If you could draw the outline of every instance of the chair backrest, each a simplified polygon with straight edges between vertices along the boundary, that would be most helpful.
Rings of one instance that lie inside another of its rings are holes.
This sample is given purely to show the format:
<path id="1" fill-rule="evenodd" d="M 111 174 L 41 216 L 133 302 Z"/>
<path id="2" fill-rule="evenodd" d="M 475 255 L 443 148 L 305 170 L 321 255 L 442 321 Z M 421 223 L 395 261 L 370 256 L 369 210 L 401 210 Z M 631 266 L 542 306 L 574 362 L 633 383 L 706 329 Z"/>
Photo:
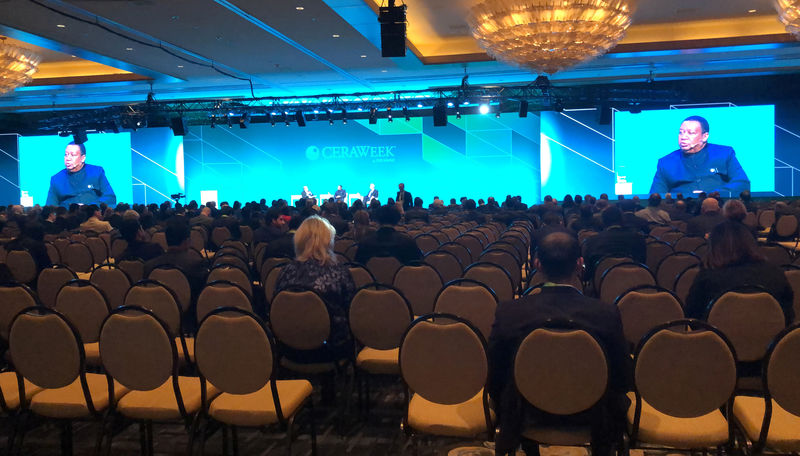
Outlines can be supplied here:
<path id="1" fill-rule="evenodd" d="M 493 290 L 500 301 L 507 301 L 513 299 L 514 295 L 514 291 L 512 279 L 505 269 L 495 264 L 482 262 L 471 264 L 466 270 L 461 278 L 472 279 L 482 283 L 488 286 Z"/>
<path id="2" fill-rule="evenodd" d="M 414 239 L 417 246 L 424 255 L 435 250 L 440 246 L 440 242 L 436 237 L 426 233 L 418 234 Z"/>
<path id="3" fill-rule="evenodd" d="M 61 388 L 69 385 L 82 374 L 85 366 L 85 356 L 79 335 L 63 316 L 50 309 L 44 308 L 27 308 L 20 312 L 14 319 L 11 325 L 9 337 L 9 350 L 17 372 L 32 383 L 43 388 Z"/>
<path id="4" fill-rule="evenodd" d="M 651 229 L 649 233 L 650 233 L 650 235 L 660 239 L 663 234 L 673 230 L 673 228 L 669 226 L 656 226 Z"/>
<path id="5" fill-rule="evenodd" d="M 111 248 L 111 256 L 114 258 L 119 259 L 128 247 L 128 241 L 122 238 L 117 238 L 112 241 Z"/>
<path id="6" fill-rule="evenodd" d="M 394 276 L 399 269 L 404 265 L 396 258 L 391 256 L 377 256 L 369 258 L 365 266 L 368 268 L 375 278 L 376 281 L 383 284 L 390 285 L 393 283 Z"/>
<path id="7" fill-rule="evenodd" d="M 151 391 L 161 386 L 177 373 L 178 359 L 175 341 L 166 325 L 151 312 L 142 308 L 125 306 L 115 310 L 106 318 L 101 328 L 99 343 L 102 362 L 107 373 L 126 388 L 137 391 Z M 183 401 L 178 400 L 178 405 L 181 410 Z"/>
<path id="8" fill-rule="evenodd" d="M 56 295 L 61 287 L 66 283 L 77 278 L 76 274 L 66 266 L 62 265 L 55 265 L 51 267 L 43 269 L 39 274 L 37 281 L 37 292 L 42 305 L 50 308 L 54 307 Z"/>
<path id="9" fill-rule="evenodd" d="M 480 254 L 479 262 L 487 262 L 499 265 L 507 271 L 511 277 L 515 290 L 519 290 L 522 285 L 522 277 L 521 264 L 513 254 L 506 250 L 491 248 L 491 247 Z"/>
<path id="10" fill-rule="evenodd" d="M 237 284 L 231 281 L 219 280 L 207 284 L 199 294 L 196 305 L 197 317 L 198 322 L 215 309 L 221 307 L 235 307 L 252 313 L 252 302 L 249 293 Z"/>
<path id="11" fill-rule="evenodd" d="M 488 362 L 485 342 L 477 330 L 467 322 L 453 315 L 441 314 L 432 314 L 414 321 L 407 330 L 401 342 L 399 360 L 400 369 L 405 382 L 412 391 L 427 400 L 434 403 L 452 405 L 464 402 L 478 395 L 486 384 L 488 373 Z"/>
<path id="12" fill-rule="evenodd" d="M 640 342 L 635 355 L 634 379 L 637 394 L 657 410 L 670 416 L 685 418 L 699 417 L 717 410 L 730 401 L 736 385 L 736 358 L 732 347 L 726 337 L 712 326 L 695 320 L 679 320 L 657 327 Z"/>
<path id="13" fill-rule="evenodd" d="M 212 262 L 212 266 L 227 264 L 234 266 L 244 271 L 249 271 L 249 266 L 246 260 L 242 259 L 241 255 L 229 253 L 225 253 L 223 254 L 218 254 L 213 258 Z"/>
<path id="14" fill-rule="evenodd" d="M 95 262 L 91 249 L 84 243 L 76 241 L 66 246 L 64 254 L 62 256 L 64 263 L 76 272 L 90 272 L 94 266 Z"/>
<path id="15" fill-rule="evenodd" d="M 757 228 L 758 224 L 757 218 L 755 213 L 753 212 L 747 212 L 744 221 L 743 219 L 743 223 L 747 226 L 752 229 Z"/>
<path id="16" fill-rule="evenodd" d="M 83 242 L 88 246 L 92 253 L 93 258 L 96 263 L 101 263 L 107 261 L 109 255 L 109 251 L 108 247 L 103 239 L 98 236 L 93 236 L 88 238 Z"/>
<path id="17" fill-rule="evenodd" d="M 40 305 L 39 297 L 26 285 L 17 283 L 0 284 L 0 339 L 8 341 L 8 331 L 13 318 L 21 311 L 29 307 Z"/>
<path id="18" fill-rule="evenodd" d="M 270 257 L 264 259 L 260 271 L 260 277 L 262 286 L 266 286 L 267 279 L 272 269 L 279 265 L 291 262 L 293 259 L 286 257 Z M 267 295 L 268 301 L 273 296 Z"/>
<path id="19" fill-rule="evenodd" d="M 187 312 L 191 303 L 191 287 L 187 277 L 179 267 L 172 265 L 164 264 L 166 265 L 159 265 L 152 269 L 147 277 L 150 280 L 154 280 L 171 289 L 176 296 L 182 312 Z"/>
<path id="20" fill-rule="evenodd" d="M 72 280 L 62 286 L 57 294 L 55 302 L 55 309 L 65 317 L 79 333 L 84 343 L 92 343 L 98 341 L 100 326 L 110 311 L 106 297 L 100 289 L 87 280 Z"/>
<path id="21" fill-rule="evenodd" d="M 222 264 L 224 265 L 218 265 L 212 268 L 205 282 L 209 283 L 222 280 L 234 283 L 244 290 L 249 296 L 253 296 L 252 282 L 248 274 L 239 268 L 234 266 Z"/>
<path id="22" fill-rule="evenodd" d="M 800 333 L 800 326 L 793 325 L 780 333 L 772 344 L 765 359 L 765 389 L 771 397 L 782 408 L 791 414 L 796 416 L 800 415 L 800 397 L 797 393 L 800 382 Z"/>
<path id="23" fill-rule="evenodd" d="M 117 267 L 122 270 L 127 274 L 130 279 L 132 284 L 136 283 L 144 278 L 144 263 L 141 259 L 127 258 L 116 262 Z"/>
<path id="24" fill-rule="evenodd" d="M 348 268 L 351 276 L 355 284 L 356 288 L 360 288 L 368 284 L 375 282 L 375 278 L 369 270 L 364 266 L 358 263 L 354 263 L 350 262 L 345 264 Z"/>
<path id="25" fill-rule="evenodd" d="M 676 252 L 665 257 L 659 264 L 656 271 L 656 276 L 658 285 L 665 288 L 672 289 L 679 273 L 689 267 L 700 264 L 700 258 L 692 253 L 686 252 Z"/>
<path id="26" fill-rule="evenodd" d="M 205 247 L 207 237 L 207 233 L 205 229 L 198 226 L 193 226 L 190 232 L 190 243 L 191 247 L 201 252 Z"/>
<path id="27" fill-rule="evenodd" d="M 414 315 L 424 315 L 433 311 L 436 297 L 443 285 L 442 279 L 438 272 L 431 266 L 426 264 L 421 264 L 417 265 L 406 265 L 397 270 L 393 282 L 393 286 L 401 291 L 412 307 Z"/>
<path id="28" fill-rule="evenodd" d="M 393 349 L 399 347 L 403 335 L 413 319 L 414 315 L 410 304 L 400 291 L 394 288 L 374 283 L 358 289 L 351 302 L 349 310 L 349 320 L 351 331 L 358 342 L 368 347 L 380 350 Z"/>
<path id="29" fill-rule="evenodd" d="M 6 260 L 6 264 L 16 281 L 22 283 L 31 283 L 36 279 L 38 270 L 37 265 L 32 255 L 26 250 L 12 250 L 7 252 Z"/>
<path id="30" fill-rule="evenodd" d="M 181 309 L 176 297 L 172 290 L 160 283 L 152 280 L 143 280 L 132 286 L 125 295 L 124 304 L 125 307 L 139 307 L 153 313 L 159 320 L 164 322 L 172 333 L 173 337 L 178 337 L 181 333 Z"/>
<path id="31" fill-rule="evenodd" d="M 599 291 L 600 284 L 604 273 L 611 267 L 617 264 L 631 262 L 633 262 L 633 259 L 629 257 L 605 256 L 605 257 L 598 259 L 594 267 L 594 274 L 591 278 L 595 291 Z"/>
<path id="32" fill-rule="evenodd" d="M 620 312 L 625 338 L 631 347 L 635 347 L 646 334 L 659 325 L 684 318 L 684 314 L 681 302 L 677 296 L 669 290 L 658 286 L 643 286 L 628 290 L 617 298 L 616 304 Z"/>
<path id="33" fill-rule="evenodd" d="M 110 309 L 114 309 L 123 305 L 125 295 L 132 284 L 131 280 L 127 273 L 122 269 L 111 264 L 104 264 L 96 267 L 93 271 L 90 277 L 90 282 L 99 288 L 107 298 Z"/>
<path id="34" fill-rule="evenodd" d="M 731 342 L 740 361 L 757 361 L 763 358 L 771 341 L 786 325 L 784 314 L 777 300 L 768 292 L 753 290 L 733 290 L 725 293 L 714 301 L 709 308 L 707 321 L 722 331 Z"/>
<path id="35" fill-rule="evenodd" d="M 267 304 L 271 302 L 275 295 L 277 286 L 277 282 L 282 272 L 282 268 L 289 263 L 288 258 L 287 261 L 275 264 L 268 271 L 264 270 L 266 275 L 262 283 Z"/>
<path id="36" fill-rule="evenodd" d="M 534 287 L 541 285 L 547 282 L 547 278 L 543 271 L 535 269 L 533 269 L 528 272 L 527 284 L 527 288 Z"/>
<path id="37" fill-rule="evenodd" d="M 229 239 L 222 242 L 221 247 L 224 249 L 234 249 L 239 252 L 241 257 L 246 260 L 249 256 L 248 248 L 246 244 L 241 240 Z"/>
<path id="38" fill-rule="evenodd" d="M 617 264 L 608 269 L 603 275 L 600 283 L 599 294 L 601 301 L 608 303 L 614 303 L 618 297 L 626 291 L 632 288 L 643 285 L 656 285 L 656 280 L 652 273 L 644 264 L 630 262 Z"/>
<path id="39" fill-rule="evenodd" d="M 800 320 L 800 268 L 793 267 L 784 271 L 784 273 L 793 291 L 793 306 L 795 318 L 795 322 L 796 321 Z"/>
<path id="40" fill-rule="evenodd" d="M 463 268 L 457 256 L 450 252 L 442 250 L 435 250 L 425 255 L 424 259 L 425 263 L 429 264 L 438 271 L 444 283 L 460 278 L 463 272 Z"/>
<path id="41" fill-rule="evenodd" d="M 520 243 L 519 238 L 509 238 L 507 237 L 497 241 L 487 246 L 485 250 L 500 250 L 505 251 L 512 255 L 518 264 L 522 265 L 525 261 L 527 257 L 527 247 Z"/>
<path id="42" fill-rule="evenodd" d="M 786 238 L 793 237 L 797 234 L 798 228 L 798 222 L 797 218 L 793 215 L 783 215 L 778 217 L 775 223 L 775 227 L 774 228 L 777 236 L 782 238 Z"/>
<path id="43" fill-rule="evenodd" d="M 609 370 L 606 354 L 596 339 L 586 331 L 577 329 L 566 330 L 562 329 L 538 328 L 527 335 L 520 345 L 514 359 L 514 380 L 519 393 L 534 407 L 547 413 L 558 415 L 571 415 L 590 409 L 604 396 L 608 388 Z"/>
<path id="44" fill-rule="evenodd" d="M 459 244 L 463 245 L 468 248 L 471 256 L 471 262 L 476 262 L 480 256 L 480 253 L 484 250 L 484 246 L 479 237 L 471 234 L 464 234 L 455 238 L 455 242 Z"/>
<path id="45" fill-rule="evenodd" d="M 646 264 L 652 271 L 656 271 L 658 266 L 662 259 L 674 252 L 674 251 L 671 245 L 663 241 L 657 240 L 652 240 L 646 243 Z"/>
<path id="46" fill-rule="evenodd" d="M 196 363 L 201 375 L 222 392 L 239 395 L 252 393 L 264 387 L 274 376 L 276 364 L 274 343 L 270 334 L 263 322 L 250 313 L 231 308 L 223 308 L 214 311 L 201 321 L 195 340 L 195 353 Z M 277 405 L 276 410 L 282 410 Z"/>
<path id="47" fill-rule="evenodd" d="M 706 241 L 703 237 L 695 236 L 684 236 L 677 240 L 674 246 L 674 250 L 677 252 L 693 252 L 700 246 L 706 243 Z"/>
<path id="48" fill-rule="evenodd" d="M 318 294 L 310 290 L 297 291 L 293 290 L 282 290 L 272 300 L 270 311 L 270 320 L 275 335 L 278 340 L 291 348 L 299 350 L 310 350 L 322 347 L 329 337 L 331 332 L 331 319 L 324 301 Z"/>
<path id="49" fill-rule="evenodd" d="M 440 246 L 438 250 L 443 250 L 451 253 L 457 257 L 462 268 L 462 270 L 469 266 L 469 265 L 473 263 L 472 254 L 470 250 L 464 245 L 458 243 L 452 242 L 445 242 Z"/>
<path id="50" fill-rule="evenodd" d="M 774 224 L 776 216 L 774 210 L 769 209 L 765 210 L 759 212 L 757 217 L 758 221 L 758 225 L 763 228 L 767 228 L 772 226 Z"/>
<path id="51" fill-rule="evenodd" d="M 759 250 L 766 258 L 768 263 L 778 266 L 786 264 L 791 264 L 792 260 L 792 254 L 790 250 L 779 244 L 766 244 L 762 245 L 759 245 Z"/>
<path id="52" fill-rule="evenodd" d="M 693 283 L 700 270 L 700 265 L 694 265 L 688 267 L 679 273 L 673 286 L 674 291 L 683 304 L 685 303 L 688 297 L 691 286 Z"/>
<path id="53" fill-rule="evenodd" d="M 669 231 L 663 233 L 660 237 L 660 239 L 673 245 L 675 245 L 679 239 L 680 239 L 686 235 L 682 232 L 677 230 Z"/>
<path id="54" fill-rule="evenodd" d="M 483 337 L 488 340 L 495 317 L 496 310 L 498 303 L 498 298 L 492 289 L 483 283 L 469 279 L 457 279 L 446 284 L 436 296 L 434 312 L 456 315 L 468 321 L 478 329 Z"/>
<path id="55" fill-rule="evenodd" d="M 211 240 L 214 245 L 218 247 L 221 246 L 224 241 L 230 239 L 231 235 L 230 230 L 226 227 L 215 227 L 212 231 L 211 236 Z"/>
<path id="56" fill-rule="evenodd" d="M 334 252 L 339 253 L 345 254 L 346 255 L 347 249 L 356 242 L 352 239 L 337 239 L 334 243 Z"/>
<path id="57" fill-rule="evenodd" d="M 45 242 L 46 250 L 51 263 L 54 264 L 61 264 L 62 262 L 60 253 L 57 248 L 53 242 Z M 5 250 L 3 254 L 0 258 L 0 262 L 5 262 Z"/>

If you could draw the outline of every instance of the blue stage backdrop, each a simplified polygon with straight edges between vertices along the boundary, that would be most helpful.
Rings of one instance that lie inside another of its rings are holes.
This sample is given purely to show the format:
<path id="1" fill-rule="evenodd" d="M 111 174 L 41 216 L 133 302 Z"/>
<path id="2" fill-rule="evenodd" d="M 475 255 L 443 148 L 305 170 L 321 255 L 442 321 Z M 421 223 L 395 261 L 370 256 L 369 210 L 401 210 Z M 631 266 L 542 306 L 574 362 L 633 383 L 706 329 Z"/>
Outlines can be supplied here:
<path id="1" fill-rule="evenodd" d="M 19 180 L 18 145 L 18 135 L 14 134 L 5 134 L 0 136 L 0 205 L 18 204 L 20 195 Z"/>
<path id="2" fill-rule="evenodd" d="M 133 198 L 134 202 L 147 204 L 154 203 L 158 204 L 170 199 L 171 195 L 185 192 L 184 156 L 183 149 L 183 137 L 174 136 L 170 128 L 150 128 L 137 131 L 131 135 L 131 155 Z"/>
<path id="3" fill-rule="evenodd" d="M 317 195 L 333 193 L 340 184 L 350 193 L 365 195 L 371 182 L 379 189 L 381 203 L 396 195 L 398 183 L 403 182 L 412 195 L 421 197 L 427 206 L 435 196 L 445 199 L 467 196 L 476 199 L 492 196 L 502 201 L 507 194 L 522 196 L 525 202 L 539 201 L 539 117 L 519 118 L 516 113 L 507 113 L 498 118 L 487 115 L 464 115 L 460 120 L 451 115 L 447 127 L 433 127 L 432 118 L 395 119 L 394 123 L 382 118 L 372 126 L 365 120 L 351 120 L 348 124 L 331 126 L 326 122 L 308 122 L 306 127 L 260 124 L 252 124 L 246 129 L 220 127 L 192 127 L 184 140 L 187 194 L 189 199 L 200 199 L 200 191 L 216 190 L 220 201 L 289 198 L 300 193 L 304 184 Z"/>

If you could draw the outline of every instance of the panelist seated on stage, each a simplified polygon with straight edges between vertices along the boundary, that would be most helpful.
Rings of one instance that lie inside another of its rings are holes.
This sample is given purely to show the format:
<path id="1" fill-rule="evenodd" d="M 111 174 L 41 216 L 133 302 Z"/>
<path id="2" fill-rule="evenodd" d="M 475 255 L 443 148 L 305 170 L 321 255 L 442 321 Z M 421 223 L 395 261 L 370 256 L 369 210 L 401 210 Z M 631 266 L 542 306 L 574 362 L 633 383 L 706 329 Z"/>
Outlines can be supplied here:
<path id="1" fill-rule="evenodd" d="M 345 202 L 347 198 L 347 192 L 343 189 L 342 185 L 339 185 L 333 197 L 336 203 Z"/>
<path id="2" fill-rule="evenodd" d="M 679 132 L 679 149 L 659 159 L 656 173 L 651 186 L 650 193 L 693 193 L 718 191 L 725 195 L 729 194 L 737 195 L 741 192 L 750 189 L 750 181 L 736 157 L 733 147 L 708 143 L 709 127 L 707 120 L 699 116 L 690 116 L 682 122 Z"/>
<path id="3" fill-rule="evenodd" d="M 311 199 L 315 198 L 315 195 L 309 190 L 308 186 L 303 186 L 303 189 L 301 193 L 301 199 Z"/>
<path id="4" fill-rule="evenodd" d="M 365 205 L 369 206 L 372 200 L 376 200 L 378 199 L 378 195 L 379 193 L 377 189 L 375 189 L 375 185 L 374 183 L 370 183 L 369 187 L 370 189 L 366 196 L 362 199 Z"/>
<path id="5" fill-rule="evenodd" d="M 51 177 L 46 205 L 69 207 L 71 203 L 84 204 L 98 204 L 105 203 L 110 206 L 116 205 L 116 197 L 102 167 L 86 164 L 86 149 L 84 144 L 76 144 L 72 142 L 66 146 L 64 157 L 65 168 Z"/>

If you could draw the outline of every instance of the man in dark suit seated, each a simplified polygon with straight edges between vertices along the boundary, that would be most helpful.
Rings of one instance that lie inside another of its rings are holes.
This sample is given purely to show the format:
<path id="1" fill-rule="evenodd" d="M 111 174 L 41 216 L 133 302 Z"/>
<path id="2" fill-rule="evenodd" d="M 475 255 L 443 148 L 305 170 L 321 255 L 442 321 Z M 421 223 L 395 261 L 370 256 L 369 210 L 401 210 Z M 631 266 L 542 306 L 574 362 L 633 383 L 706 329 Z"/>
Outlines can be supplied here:
<path id="1" fill-rule="evenodd" d="M 145 242 L 145 234 L 138 220 L 132 218 L 121 221 L 120 233 L 122 237 L 127 243 L 127 247 L 121 255 L 114 260 L 119 261 L 124 258 L 139 258 L 146 262 L 164 253 L 159 245 L 154 243 Z"/>
<path id="2" fill-rule="evenodd" d="M 725 217 L 721 215 L 719 203 L 715 198 L 705 198 L 701 205 L 701 213 L 687 221 L 687 235 L 705 237 L 717 225 L 725 221 Z"/>
<path id="3" fill-rule="evenodd" d="M 627 256 L 640 263 L 646 263 L 646 244 L 644 236 L 633 229 L 623 226 L 623 217 L 619 208 L 611 206 L 602 211 L 601 217 L 605 229 L 598 234 L 587 239 L 584 251 L 587 269 L 587 277 L 593 277 L 596 262 L 606 256 Z"/>
<path id="4" fill-rule="evenodd" d="M 381 225 L 377 231 L 366 236 L 359 244 L 355 258 L 356 262 L 366 265 L 370 258 L 378 256 L 391 256 L 397 258 L 402 264 L 408 264 L 413 261 L 418 261 L 422 259 L 422 254 L 413 239 L 406 234 L 397 231 L 393 228 L 399 221 L 401 216 L 397 207 L 386 205 L 379 208 L 376 212 L 376 220 Z"/>
<path id="5" fill-rule="evenodd" d="M 594 298 L 585 297 L 581 292 L 580 276 L 584 265 L 577 238 L 563 232 L 554 232 L 544 237 L 540 243 L 535 263 L 536 269 L 544 272 L 547 282 L 540 293 L 528 295 L 514 301 L 500 303 L 488 343 L 489 367 L 488 393 L 494 402 L 500 431 L 496 437 L 496 455 L 512 453 L 520 442 L 520 434 L 528 425 L 592 425 L 592 456 L 606 456 L 612 454 L 612 449 L 622 436 L 627 406 L 626 394 L 631 366 L 619 312 L 616 306 L 604 303 Z M 519 407 L 525 400 L 519 396 L 513 378 L 514 356 L 522 340 L 534 329 L 544 326 L 550 320 L 568 320 L 596 337 L 605 350 L 610 365 L 608 393 L 594 411 L 565 416 L 555 416 L 535 409 L 528 405 Z M 537 446 L 522 447 L 529 456 L 539 454 Z"/>
<path id="6" fill-rule="evenodd" d="M 177 219 L 172 219 L 167 222 L 165 230 L 165 235 L 168 248 L 166 252 L 146 262 L 144 268 L 145 278 L 149 275 L 152 270 L 161 265 L 165 264 L 175 266 L 181 269 L 186 276 L 192 289 L 192 296 L 196 297 L 204 284 L 207 273 L 208 272 L 200 257 L 189 253 L 189 247 L 190 227 L 185 221 Z"/>

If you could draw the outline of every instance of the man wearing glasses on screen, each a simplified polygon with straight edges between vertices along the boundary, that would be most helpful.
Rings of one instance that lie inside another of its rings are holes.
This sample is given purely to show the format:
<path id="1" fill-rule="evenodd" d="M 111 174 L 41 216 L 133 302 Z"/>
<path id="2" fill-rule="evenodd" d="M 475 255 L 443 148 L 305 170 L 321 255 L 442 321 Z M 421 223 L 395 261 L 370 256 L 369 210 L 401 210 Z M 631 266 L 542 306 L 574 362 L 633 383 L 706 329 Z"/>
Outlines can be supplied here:
<path id="1" fill-rule="evenodd" d="M 743 191 L 750 189 L 750 181 L 736 157 L 732 147 L 708 143 L 709 125 L 705 118 L 698 116 L 690 116 L 682 122 L 679 132 L 679 149 L 659 159 L 656 173 L 649 193 L 663 194 L 670 192 L 696 193 L 718 191 L 724 196 L 737 195 Z"/>
<path id="2" fill-rule="evenodd" d="M 105 203 L 110 206 L 116 205 L 116 197 L 102 167 L 85 163 L 86 151 L 84 144 L 76 144 L 72 142 L 67 145 L 64 156 L 65 168 L 52 176 L 47 199 L 47 205 L 68 207 L 71 203 L 84 204 L 96 204 Z"/>

